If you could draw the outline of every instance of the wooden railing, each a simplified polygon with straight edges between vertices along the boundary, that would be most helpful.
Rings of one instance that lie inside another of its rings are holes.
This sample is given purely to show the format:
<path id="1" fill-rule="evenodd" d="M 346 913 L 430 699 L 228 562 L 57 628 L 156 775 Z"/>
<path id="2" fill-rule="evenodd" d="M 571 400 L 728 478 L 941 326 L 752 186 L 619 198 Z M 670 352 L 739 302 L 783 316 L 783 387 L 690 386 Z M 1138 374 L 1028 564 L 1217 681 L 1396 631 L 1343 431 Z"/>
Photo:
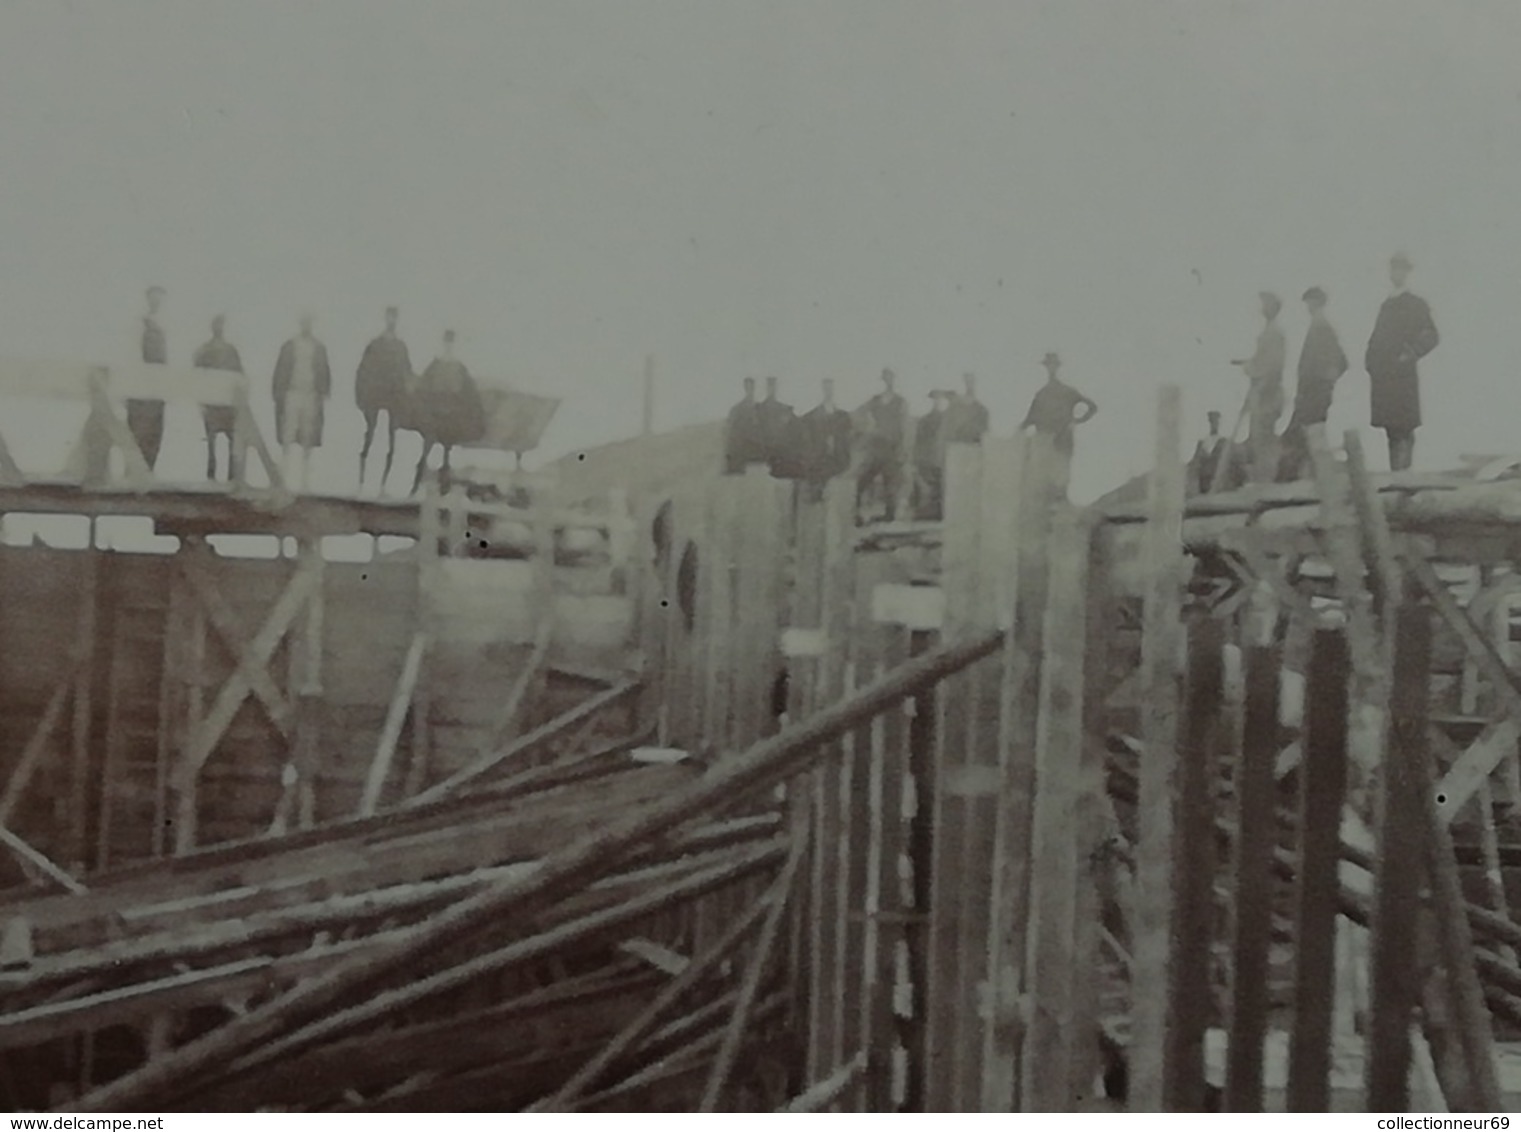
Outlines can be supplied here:
<path id="1" fill-rule="evenodd" d="M 157 478 L 128 426 L 121 408 L 125 400 L 145 400 L 233 410 L 233 424 L 230 490 L 252 487 L 246 477 L 249 453 L 256 455 L 264 470 L 268 489 L 277 493 L 285 488 L 280 467 L 250 410 L 246 376 L 219 370 L 127 363 L 108 366 L 89 363 L 0 359 L 0 396 L 82 402 L 90 409 L 64 469 L 62 480 L 97 489 L 151 490 L 166 485 Z M 0 486 L 22 486 L 35 481 L 57 482 L 60 477 L 29 474 L 21 469 L 0 436 Z M 122 470 L 119 476 L 112 469 L 112 453 L 121 455 Z"/>

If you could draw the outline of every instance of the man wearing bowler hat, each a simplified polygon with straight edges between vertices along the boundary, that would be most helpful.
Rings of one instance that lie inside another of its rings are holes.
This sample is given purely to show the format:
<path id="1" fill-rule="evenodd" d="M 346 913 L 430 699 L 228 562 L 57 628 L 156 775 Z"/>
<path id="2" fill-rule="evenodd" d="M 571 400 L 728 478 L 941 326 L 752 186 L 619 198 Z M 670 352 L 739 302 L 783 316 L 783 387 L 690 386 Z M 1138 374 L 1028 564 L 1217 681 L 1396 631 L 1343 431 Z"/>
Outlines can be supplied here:
<path id="1" fill-rule="evenodd" d="M 1298 363 L 1296 392 L 1292 414 L 1283 436 L 1283 449 L 1278 479 L 1288 481 L 1301 478 L 1307 472 L 1310 456 L 1305 429 L 1312 424 L 1325 425 L 1333 398 L 1335 384 L 1348 369 L 1349 362 L 1325 313 L 1328 297 L 1322 288 L 1315 286 L 1305 291 L 1302 298 L 1311 319 Z"/>
<path id="2" fill-rule="evenodd" d="M 1053 486 L 1064 491 L 1070 474 L 1070 464 L 1073 453 L 1075 427 L 1090 420 L 1098 410 L 1096 402 L 1060 380 L 1058 375 L 1062 359 L 1054 352 L 1048 352 L 1041 362 L 1048 374 L 1047 383 L 1038 390 L 1020 427 L 1021 432 L 1030 429 L 1049 438 L 1057 460 Z"/>
<path id="3" fill-rule="evenodd" d="M 1365 367 L 1370 379 L 1371 425 L 1386 432 L 1391 471 L 1407 470 L 1412 464 L 1416 429 L 1422 424 L 1417 363 L 1438 346 L 1439 337 L 1428 302 L 1406 289 L 1412 263 L 1403 252 L 1392 256 L 1389 267 L 1393 292 L 1382 304 L 1365 355 Z"/>

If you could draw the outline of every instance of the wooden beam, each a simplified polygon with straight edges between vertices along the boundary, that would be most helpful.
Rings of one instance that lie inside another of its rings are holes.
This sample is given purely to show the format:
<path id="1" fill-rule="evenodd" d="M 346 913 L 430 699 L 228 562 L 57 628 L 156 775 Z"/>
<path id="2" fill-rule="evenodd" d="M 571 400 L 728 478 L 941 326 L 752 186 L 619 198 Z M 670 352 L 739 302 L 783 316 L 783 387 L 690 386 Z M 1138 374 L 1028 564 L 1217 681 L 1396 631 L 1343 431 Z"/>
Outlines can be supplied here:
<path id="1" fill-rule="evenodd" d="M 1089 528 L 1078 515 L 1067 511 L 1054 525 L 1050 540 L 1050 584 L 1044 619 L 1036 734 L 1029 907 L 1028 952 L 1023 981 L 1028 993 L 1028 1027 L 1021 1064 L 1020 1104 L 1023 1112 L 1071 1112 L 1075 1099 L 1071 1091 L 1077 1034 L 1073 1025 L 1079 979 L 1094 978 L 1094 971 L 1077 969 L 1078 893 L 1087 876 L 1079 857 L 1079 801 L 1084 785 L 1084 658 Z"/>
<path id="2" fill-rule="evenodd" d="M 426 632 L 420 631 L 414 635 L 405 658 L 387 713 L 374 757 L 371 762 L 356 815 L 362 817 L 371 816 L 376 812 L 389 774 L 404 723 L 411 705 L 418 677 L 427 651 L 429 639 Z"/>
<path id="3" fill-rule="evenodd" d="M 95 667 L 100 578 L 99 552 L 94 547 L 94 520 L 90 523 L 91 545 L 79 559 L 82 576 L 77 598 L 75 655 L 79 657 L 72 696 L 73 716 L 71 725 L 69 775 L 71 785 L 69 845 L 67 860 L 77 871 L 87 866 L 91 812 L 97 769 L 91 767 L 91 743 L 93 727 L 92 695 L 96 672 Z"/>
<path id="4" fill-rule="evenodd" d="M 1224 690 L 1223 656 L 1225 625 L 1215 618 L 1194 616 L 1187 630 L 1188 655 L 1185 698 L 1177 780 L 1173 928 L 1173 968 L 1168 1007 L 1169 1075 L 1165 1104 L 1167 1111 L 1203 1111 L 1205 1099 L 1205 1035 L 1211 1021 L 1213 988 L 1210 973 L 1215 909 L 1215 821 L 1217 769 L 1215 751 L 1221 737 Z"/>
<path id="5" fill-rule="evenodd" d="M 97 429 L 122 453 L 126 482 L 132 489 L 140 491 L 148 489 L 154 481 L 153 473 L 134 436 L 126 424 L 117 414 L 106 393 L 106 369 L 100 368 L 91 373 L 88 380 L 88 397 L 90 412 L 85 424 L 85 437 L 89 435 L 91 428 Z"/>
<path id="6" fill-rule="evenodd" d="M 252 635 L 247 632 L 238 614 L 220 591 L 213 572 L 214 552 L 203 541 L 186 547 L 173 558 L 204 611 L 206 619 L 221 642 L 236 671 L 241 672 L 253 693 L 264 705 L 269 718 L 281 735 L 288 739 L 292 736 L 294 708 L 269 674 L 266 666 L 252 661 L 248 652 Z"/>
<path id="7" fill-rule="evenodd" d="M 730 959 L 739 943 L 772 907 L 772 901 L 764 899 L 755 902 L 726 928 L 721 936 L 695 957 L 653 997 L 643 1010 L 617 1033 L 612 1040 L 565 1082 L 553 1096 L 530 1107 L 529 1112 L 554 1112 L 569 1111 L 569 1106 L 589 1089 L 597 1087 L 608 1072 L 655 1030 L 661 1018 L 677 1003 L 722 963 Z"/>
<path id="8" fill-rule="evenodd" d="M 586 699 L 579 704 L 523 736 L 499 751 L 484 753 L 473 762 L 439 783 L 410 797 L 401 805 L 408 807 L 424 805 L 438 800 L 482 778 L 579 725 L 592 716 L 626 699 L 637 691 L 640 681 L 628 680 Z"/>
<path id="9" fill-rule="evenodd" d="M 1450 831 L 1437 813 L 1429 763 L 1423 763 L 1425 774 L 1421 792 L 1426 811 L 1428 865 L 1432 896 L 1429 918 L 1435 934 L 1450 1015 L 1448 1020 L 1461 1065 L 1462 1091 L 1446 1096 L 1450 1112 L 1496 1112 L 1504 1107 L 1497 1071 L 1492 1025 L 1474 962 L 1474 946 Z"/>
<path id="10" fill-rule="evenodd" d="M 823 1112 L 849 1090 L 868 1066 L 868 1060 L 864 1052 L 859 1052 L 842 1066 L 776 1111 L 781 1112 Z"/>
<path id="11" fill-rule="evenodd" d="M 745 966 L 736 1002 L 704 1088 L 698 1111 L 706 1113 L 715 1112 L 727 1086 L 748 1027 L 751 1023 L 763 980 L 771 963 L 784 917 L 791 903 L 804 854 L 802 844 L 794 842 L 780 876 L 766 898 L 769 906 L 758 937 Z"/>
<path id="12" fill-rule="evenodd" d="M 60 867 L 45 855 L 4 826 L 0 826 L 0 843 L 28 868 L 34 870 L 71 894 L 82 895 L 89 890 L 66 870 Z"/>
<path id="13" fill-rule="evenodd" d="M 0 825 L 8 825 L 39 763 L 46 751 L 68 703 L 80 670 L 85 663 L 85 659 L 76 655 L 71 657 L 67 670 L 60 677 L 38 723 L 26 745 L 18 757 L 7 781 L 4 793 L 0 798 Z"/>
<path id="14" fill-rule="evenodd" d="M 1142 751 L 1138 788 L 1139 843 L 1136 850 L 1137 914 L 1135 929 L 1129 1110 L 1136 1112 L 1165 1111 L 1172 1068 L 1167 1064 L 1169 991 L 1174 976 L 1173 935 L 1175 866 L 1173 857 L 1178 776 L 1179 697 L 1184 563 L 1182 541 L 1184 471 L 1181 455 L 1181 391 L 1172 385 L 1163 387 L 1159 396 L 1155 458 L 1149 489 L 1149 516 L 1145 546 L 1146 585 L 1142 647 Z"/>
<path id="15" fill-rule="evenodd" d="M 541 676 L 553 641 L 554 631 L 554 618 L 552 606 L 546 603 L 539 609 L 539 622 L 535 632 L 535 640 L 523 667 L 516 676 L 499 713 L 492 723 L 483 746 L 484 751 L 489 751 L 510 738 L 515 731 L 530 689 Z"/>
<path id="16" fill-rule="evenodd" d="M 1398 613 L 1388 752 L 1385 762 L 1376 865 L 1371 957 L 1369 1051 L 1367 1062 L 1367 1105 L 1371 1111 L 1399 1112 L 1409 1109 L 1410 1033 L 1420 986 L 1414 928 L 1422 912 L 1420 892 L 1426 866 L 1425 830 L 1426 726 L 1431 628 L 1428 611 L 1407 604 Z"/>
<path id="17" fill-rule="evenodd" d="M 1336 629 L 1320 629 L 1314 635 L 1306 683 L 1304 758 L 1300 768 L 1298 881 L 1296 889 L 1294 1019 L 1289 1055 L 1288 1107 L 1294 1112 L 1322 1112 L 1331 1110 L 1332 1014 L 1335 992 L 1335 947 L 1339 894 L 1340 830 L 1347 775 L 1347 714 L 1350 665 L 1346 637 Z"/>
<path id="18" fill-rule="evenodd" d="M 1263 1110 L 1264 1045 L 1269 1025 L 1268 977 L 1273 905 L 1273 854 L 1276 836 L 1276 797 L 1274 767 L 1277 745 L 1281 659 L 1277 646 L 1259 643 L 1246 648 L 1244 660 L 1246 686 L 1241 760 L 1235 794 L 1237 813 L 1234 870 L 1235 915 L 1233 926 L 1232 998 L 1224 1111 L 1257 1113 Z"/>
<path id="19" fill-rule="evenodd" d="M 544 858 L 530 877 L 499 884 L 435 917 L 419 935 L 371 960 L 338 964 L 309 982 L 71 1103 L 75 1110 L 115 1111 L 194 1079 L 212 1067 L 225 1065 L 289 1029 L 325 1015 L 333 1004 L 479 930 L 573 892 L 612 863 L 685 823 L 754 792 L 772 787 L 811 765 L 819 748 L 906 697 L 916 695 L 948 675 L 996 651 L 1003 634 L 989 633 L 926 653 L 857 693 L 739 754 L 724 759 L 699 781 L 614 821 L 596 833 Z"/>

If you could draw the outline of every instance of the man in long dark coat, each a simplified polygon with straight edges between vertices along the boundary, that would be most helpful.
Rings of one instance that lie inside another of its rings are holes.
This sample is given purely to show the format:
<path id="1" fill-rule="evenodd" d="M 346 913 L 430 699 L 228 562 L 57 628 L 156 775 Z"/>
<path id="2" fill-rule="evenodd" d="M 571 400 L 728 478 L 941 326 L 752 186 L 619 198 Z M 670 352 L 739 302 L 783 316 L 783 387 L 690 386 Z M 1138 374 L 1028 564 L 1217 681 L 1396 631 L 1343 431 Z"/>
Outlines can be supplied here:
<path id="1" fill-rule="evenodd" d="M 863 441 L 863 460 L 858 475 L 858 511 L 873 488 L 879 488 L 887 521 L 892 521 L 896 516 L 904 463 L 908 421 L 906 401 L 896 390 L 896 375 L 889 369 L 884 369 L 881 374 L 882 390 L 872 397 L 859 411 Z"/>
<path id="2" fill-rule="evenodd" d="M 163 400 L 127 399 L 126 414 L 128 426 L 150 470 L 154 468 L 161 448 L 164 426 L 164 404 Z M 141 360 L 146 364 L 167 365 L 168 359 L 166 335 L 159 319 L 161 307 L 166 294 L 162 287 L 152 286 L 146 292 L 147 312 L 143 317 L 141 331 Z"/>
<path id="3" fill-rule="evenodd" d="M 452 447 L 470 443 L 483 438 L 485 427 L 485 413 L 476 382 L 464 364 L 454 356 L 455 332 L 445 330 L 442 353 L 431 362 L 422 375 L 418 389 L 418 417 L 422 424 L 424 442 L 413 485 L 414 493 L 420 488 L 428 456 L 435 444 L 443 448 L 440 479 L 446 489 L 450 483 Z"/>
<path id="4" fill-rule="evenodd" d="M 1412 465 L 1416 429 L 1422 424 L 1417 362 L 1437 347 L 1439 337 L 1428 302 L 1406 289 L 1412 263 L 1402 252 L 1391 258 L 1389 271 L 1394 293 L 1382 303 L 1365 355 L 1365 368 L 1370 377 L 1371 425 L 1386 432 L 1391 470 L 1406 470 Z"/>
<path id="5" fill-rule="evenodd" d="M 331 372 L 326 347 L 313 334 L 313 315 L 302 314 L 298 334 L 284 343 L 279 354 L 272 381 L 278 439 L 284 450 L 287 482 L 292 489 L 301 491 L 306 489 L 311 454 L 322 442 L 325 403 L 331 393 Z"/>
<path id="6" fill-rule="evenodd" d="M 1325 424 L 1333 400 L 1335 384 L 1350 366 L 1335 331 L 1326 316 L 1327 295 L 1321 287 L 1311 287 L 1302 296 L 1311 320 L 1298 363 L 1296 392 L 1292 415 L 1283 435 L 1283 452 L 1278 479 L 1285 481 L 1299 479 L 1306 473 L 1310 457 L 1305 430 L 1310 424 Z"/>
<path id="7" fill-rule="evenodd" d="M 757 407 L 757 413 L 760 443 L 771 474 L 779 478 L 793 478 L 796 474 L 796 456 L 797 438 L 795 433 L 796 415 L 792 406 L 780 400 L 778 393 L 778 377 L 768 376 L 766 380 L 766 394 Z"/>
<path id="8" fill-rule="evenodd" d="M 947 407 L 953 395 L 947 390 L 931 391 L 932 409 L 915 423 L 913 443 L 915 480 L 914 489 L 915 517 L 924 520 L 936 520 L 942 517 L 944 469 L 951 416 Z"/>
<path id="9" fill-rule="evenodd" d="M 226 437 L 228 480 L 240 480 L 242 456 L 235 443 L 236 409 L 230 406 L 216 405 L 204 407 L 202 411 L 207 445 L 207 480 L 216 480 L 216 450 L 218 437 Z M 211 323 L 211 338 L 198 349 L 193 357 L 193 365 L 197 368 L 229 372 L 240 374 L 244 372 L 239 352 L 225 337 L 225 316 L 217 315 Z"/>
<path id="10" fill-rule="evenodd" d="M 809 496 L 816 501 L 822 497 L 823 486 L 829 480 L 847 471 L 851 461 L 852 424 L 850 414 L 836 405 L 833 379 L 824 378 L 821 383 L 821 402 L 799 418 L 797 431 L 799 475 L 809 486 Z"/>
<path id="11" fill-rule="evenodd" d="M 1050 351 L 1041 362 L 1048 374 L 1047 383 L 1036 392 L 1019 431 L 1031 430 L 1050 438 L 1055 463 L 1049 480 L 1052 493 L 1059 497 L 1064 496 L 1069 485 L 1076 427 L 1089 421 L 1099 409 L 1093 400 L 1061 380 L 1058 375 L 1062 359 L 1055 353 Z"/>
<path id="12" fill-rule="evenodd" d="M 727 418 L 724 437 L 724 452 L 725 474 L 743 474 L 750 464 L 767 462 L 754 377 L 745 377 L 743 381 L 744 396 L 741 401 L 732 407 Z"/>
<path id="13" fill-rule="evenodd" d="M 409 427 L 407 404 L 415 378 L 408 349 L 397 333 L 399 310 L 394 306 L 386 308 L 384 330 L 367 345 L 356 372 L 355 383 L 355 400 L 363 418 L 365 428 L 360 457 L 360 487 L 363 488 L 367 461 L 377 429 L 381 411 L 387 414 L 388 443 L 380 485 L 382 491 L 391 473 L 395 452 L 396 433 L 399 427 Z"/>
<path id="14" fill-rule="evenodd" d="M 947 443 L 981 443 L 989 428 L 989 414 L 987 409 L 977 398 L 975 376 L 969 372 L 963 376 L 964 388 L 962 393 L 953 397 L 947 409 L 946 436 Z"/>

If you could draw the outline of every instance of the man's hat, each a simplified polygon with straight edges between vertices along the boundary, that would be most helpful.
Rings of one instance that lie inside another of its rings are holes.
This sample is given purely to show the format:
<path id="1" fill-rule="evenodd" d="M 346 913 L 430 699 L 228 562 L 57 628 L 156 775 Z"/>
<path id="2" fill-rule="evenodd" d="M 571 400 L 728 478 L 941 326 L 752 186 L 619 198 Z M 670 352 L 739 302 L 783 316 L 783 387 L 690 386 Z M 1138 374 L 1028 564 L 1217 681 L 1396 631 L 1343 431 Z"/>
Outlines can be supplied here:
<path id="1" fill-rule="evenodd" d="M 1407 254 L 1402 251 L 1396 253 L 1391 257 L 1390 264 L 1391 268 L 1402 268 L 1406 270 L 1411 270 L 1414 266 Z"/>
<path id="2" fill-rule="evenodd" d="M 1062 363 L 1059 355 L 1054 352 L 1047 352 L 1041 363 L 1044 366 L 1058 366 Z"/>
<path id="3" fill-rule="evenodd" d="M 1318 286 L 1312 286 L 1305 291 L 1302 296 L 1302 301 L 1306 303 L 1318 303 L 1323 304 L 1327 302 L 1327 294 L 1324 289 Z"/>

